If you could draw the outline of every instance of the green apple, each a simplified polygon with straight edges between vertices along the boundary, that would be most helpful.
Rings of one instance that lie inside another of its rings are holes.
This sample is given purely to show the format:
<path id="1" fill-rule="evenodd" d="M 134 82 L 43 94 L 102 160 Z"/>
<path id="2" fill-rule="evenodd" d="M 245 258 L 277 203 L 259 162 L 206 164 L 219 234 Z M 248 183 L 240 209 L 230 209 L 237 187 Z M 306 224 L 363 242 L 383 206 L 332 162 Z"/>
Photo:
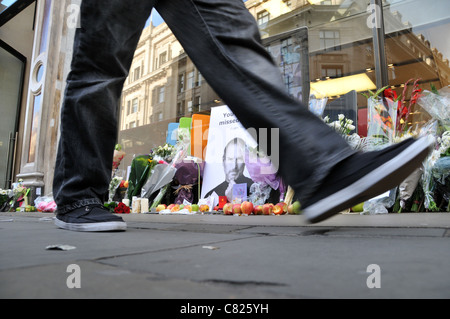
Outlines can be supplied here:
<path id="1" fill-rule="evenodd" d="M 293 213 L 297 215 L 301 214 L 301 205 L 299 201 L 295 201 L 292 205 L 293 205 Z"/>
<path id="2" fill-rule="evenodd" d="M 192 211 L 197 211 L 198 213 L 199 209 L 199 206 L 197 204 L 193 204 L 192 206 L 191 204 Z"/>
<path id="3" fill-rule="evenodd" d="M 364 211 L 363 206 L 364 206 L 364 202 L 362 203 L 361 203 L 352 207 L 351 210 L 354 212 L 362 212 Z"/>

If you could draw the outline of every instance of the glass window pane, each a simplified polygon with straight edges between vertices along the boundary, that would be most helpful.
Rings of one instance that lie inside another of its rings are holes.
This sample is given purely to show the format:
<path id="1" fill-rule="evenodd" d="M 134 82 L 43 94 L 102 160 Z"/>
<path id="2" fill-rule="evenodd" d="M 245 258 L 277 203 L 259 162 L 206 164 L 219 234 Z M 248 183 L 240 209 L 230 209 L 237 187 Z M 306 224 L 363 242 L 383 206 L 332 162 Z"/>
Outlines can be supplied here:
<path id="1" fill-rule="evenodd" d="M 450 51 L 450 40 L 448 34 L 450 27 L 450 0 L 439 0 L 427 1 L 425 6 L 423 1 L 415 0 L 393 0 L 384 2 L 384 10 L 386 34 L 385 35 L 389 82 L 399 96 L 405 91 L 406 101 L 409 106 L 413 83 L 417 80 L 420 88 L 424 90 L 430 90 L 432 85 L 439 89 L 449 85 L 450 69 L 449 65 Z M 430 117 L 415 104 L 410 110 L 411 115 L 408 119 L 408 128 L 423 124 Z M 410 80 L 405 90 L 404 86 Z"/>

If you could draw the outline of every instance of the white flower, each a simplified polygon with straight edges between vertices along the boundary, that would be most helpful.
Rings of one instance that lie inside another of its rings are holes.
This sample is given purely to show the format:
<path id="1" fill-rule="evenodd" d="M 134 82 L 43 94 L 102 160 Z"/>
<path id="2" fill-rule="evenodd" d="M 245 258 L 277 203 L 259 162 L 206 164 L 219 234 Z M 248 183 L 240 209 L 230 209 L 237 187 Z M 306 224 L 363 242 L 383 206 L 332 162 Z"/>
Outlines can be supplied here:
<path id="1" fill-rule="evenodd" d="M 343 114 L 339 114 L 338 117 L 339 121 L 341 121 L 345 119 L 345 115 Z"/>

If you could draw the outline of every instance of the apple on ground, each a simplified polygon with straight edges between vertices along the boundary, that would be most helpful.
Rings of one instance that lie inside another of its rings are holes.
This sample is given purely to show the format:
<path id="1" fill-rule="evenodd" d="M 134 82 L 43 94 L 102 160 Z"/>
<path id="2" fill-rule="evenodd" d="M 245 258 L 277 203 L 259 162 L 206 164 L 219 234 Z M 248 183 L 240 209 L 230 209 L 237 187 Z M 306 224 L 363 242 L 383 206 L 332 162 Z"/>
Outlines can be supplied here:
<path id="1" fill-rule="evenodd" d="M 295 202 L 288 206 L 288 213 L 294 215 L 302 214 L 301 213 L 301 205 L 299 201 L 295 201 Z"/>
<path id="2" fill-rule="evenodd" d="M 232 210 L 233 206 L 234 205 L 230 203 L 226 203 L 223 207 L 223 211 L 225 215 L 231 215 L 233 214 Z"/>
<path id="3" fill-rule="evenodd" d="M 186 209 L 190 212 L 192 212 L 192 208 L 191 205 L 186 205 L 182 208 L 185 209 Z"/>
<path id="4" fill-rule="evenodd" d="M 253 212 L 253 203 L 246 201 L 244 201 L 241 205 L 241 210 L 242 214 L 249 215 Z"/>
<path id="5" fill-rule="evenodd" d="M 167 207 L 167 209 L 172 210 L 173 207 L 175 207 L 175 204 L 169 204 Z"/>
<path id="6" fill-rule="evenodd" d="M 267 203 L 262 206 L 263 215 L 271 215 L 273 213 L 273 209 L 274 205 L 270 203 Z"/>
<path id="7" fill-rule="evenodd" d="M 272 213 L 275 215 L 280 215 L 284 214 L 284 212 L 282 206 L 278 205 L 274 205 L 272 209 Z"/>
<path id="8" fill-rule="evenodd" d="M 199 210 L 200 208 L 200 212 L 208 212 L 209 210 L 209 206 L 205 204 L 201 204 L 203 205 L 200 205 Z"/>
<path id="9" fill-rule="evenodd" d="M 165 204 L 161 204 L 156 207 L 156 211 L 159 212 L 166 209 L 167 208 Z"/>
<path id="10" fill-rule="evenodd" d="M 287 213 L 288 206 L 285 202 L 281 202 L 275 205 L 278 206 L 282 208 L 283 212 L 283 214 Z"/>
<path id="11" fill-rule="evenodd" d="M 233 216 L 234 215 L 240 215 L 241 213 L 241 204 L 233 204 L 232 209 Z"/>
<path id="12" fill-rule="evenodd" d="M 364 203 L 365 202 L 361 203 L 357 205 L 356 205 L 351 208 L 352 212 L 363 212 L 364 210 Z"/>
<path id="13" fill-rule="evenodd" d="M 197 211 L 198 213 L 199 209 L 199 206 L 196 204 L 192 204 L 191 207 L 192 211 Z"/>
<path id="14" fill-rule="evenodd" d="M 262 215 L 263 213 L 263 206 L 261 205 L 255 205 L 253 211 L 254 214 L 257 215 Z"/>
<path id="15" fill-rule="evenodd" d="M 180 210 L 180 205 L 179 204 L 175 204 L 170 210 L 171 212 L 175 212 Z"/>

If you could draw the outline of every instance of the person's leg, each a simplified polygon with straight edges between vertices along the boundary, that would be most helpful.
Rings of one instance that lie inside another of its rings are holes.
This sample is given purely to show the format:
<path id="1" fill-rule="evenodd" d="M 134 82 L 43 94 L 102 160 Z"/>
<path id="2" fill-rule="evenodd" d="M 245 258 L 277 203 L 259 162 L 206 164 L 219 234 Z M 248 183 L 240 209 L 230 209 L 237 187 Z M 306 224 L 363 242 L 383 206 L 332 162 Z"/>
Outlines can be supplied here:
<path id="1" fill-rule="evenodd" d="M 340 136 L 309 111 L 306 106 L 291 98 L 287 93 L 277 67 L 261 44 L 259 32 L 255 21 L 241 0 L 161 0 L 155 5 L 157 9 L 207 81 L 231 109 L 246 128 L 279 128 L 279 171 L 286 183 L 293 187 L 297 196 L 306 208 L 305 213 L 308 219 L 314 222 L 327 218 L 345 208 L 351 207 L 356 201 L 368 199 L 396 185 L 419 165 L 428 152 L 429 142 L 423 142 L 413 145 L 405 144 L 388 150 L 383 156 L 377 153 L 363 156 L 354 152 Z M 328 198 L 341 188 L 346 190 L 336 203 L 328 203 Z M 375 169 L 376 174 L 364 179 L 364 185 L 353 184 Z M 389 168 L 378 169 L 385 161 L 390 162 Z M 345 179 L 345 184 L 339 183 L 342 176 L 349 177 Z M 398 173 L 396 168 L 402 167 L 403 163 L 408 163 Z M 417 152 L 409 152 L 414 148 Z"/>
<path id="2" fill-rule="evenodd" d="M 111 176 L 114 147 L 117 137 L 118 104 L 124 83 L 128 73 L 140 35 L 153 7 L 154 0 L 82 0 L 80 13 L 81 27 L 76 31 L 71 70 L 69 74 L 61 114 L 61 132 L 55 169 L 53 192 L 57 207 L 57 216 L 67 215 L 64 222 L 70 223 L 74 220 L 72 215 L 81 220 L 87 216 L 91 216 L 87 223 L 92 223 L 98 220 L 106 222 L 110 219 L 121 221 L 113 215 L 102 217 L 97 208 L 92 212 L 93 206 L 102 206 L 107 197 Z"/>

